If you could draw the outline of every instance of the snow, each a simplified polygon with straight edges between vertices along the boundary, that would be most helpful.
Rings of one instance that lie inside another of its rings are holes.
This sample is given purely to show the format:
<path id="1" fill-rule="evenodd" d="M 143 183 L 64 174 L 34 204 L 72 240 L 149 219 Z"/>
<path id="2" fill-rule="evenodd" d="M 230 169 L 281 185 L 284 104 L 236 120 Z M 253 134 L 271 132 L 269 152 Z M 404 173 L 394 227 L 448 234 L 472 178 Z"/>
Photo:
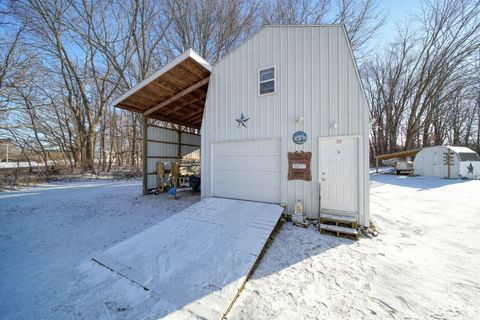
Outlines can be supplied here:
<path id="1" fill-rule="evenodd" d="M 371 174 L 371 211 L 381 235 L 373 239 L 363 238 L 356 241 L 320 234 L 312 227 L 305 229 L 285 223 L 270 244 L 258 267 L 229 313 L 230 319 L 479 319 L 480 285 L 480 199 L 480 181 L 448 180 L 433 178 Z M 142 196 L 140 182 L 116 182 L 97 181 L 48 185 L 0 194 L 0 319 L 157 319 L 167 315 L 189 318 L 196 315 L 175 314 L 176 306 L 152 291 L 146 291 L 138 285 L 92 261 L 89 257 L 100 253 L 164 220 L 199 200 L 200 195 L 184 192 L 179 200 L 170 200 L 166 194 L 158 196 Z"/>
<path id="2" fill-rule="evenodd" d="M 94 256 L 94 260 L 145 288 L 151 290 L 168 302 L 164 309 L 169 310 L 173 307 L 180 310 L 174 316 L 182 314 L 188 316 L 193 315 L 209 319 L 220 319 L 227 310 L 278 221 L 284 209 L 278 205 L 256 202 L 217 198 L 206 198 L 165 220 L 101 253 Z"/>
<path id="3" fill-rule="evenodd" d="M 169 217 L 199 200 L 199 193 L 182 192 L 179 200 L 172 200 L 165 194 L 157 196 L 141 196 L 141 185 L 138 181 L 116 182 L 94 181 L 78 183 L 63 183 L 49 184 L 17 191 L 0 193 L 0 319 L 109 319 L 116 315 L 155 314 L 155 309 L 150 307 L 158 301 L 152 295 L 125 279 L 91 261 L 92 254 L 104 251 L 117 243 L 129 238 Z M 133 307 L 142 311 L 135 314 L 131 311 Z"/>
<path id="4" fill-rule="evenodd" d="M 478 197 L 480 190 L 480 181 L 448 180 L 434 178 L 385 175 L 372 175 L 371 194 L 371 206 L 372 216 L 377 222 L 380 235 L 374 239 L 363 238 L 357 242 L 328 236 L 321 236 L 312 228 L 305 230 L 286 223 L 275 239 L 229 315 L 229 319 L 427 319 L 479 319 L 480 285 L 480 201 Z"/>

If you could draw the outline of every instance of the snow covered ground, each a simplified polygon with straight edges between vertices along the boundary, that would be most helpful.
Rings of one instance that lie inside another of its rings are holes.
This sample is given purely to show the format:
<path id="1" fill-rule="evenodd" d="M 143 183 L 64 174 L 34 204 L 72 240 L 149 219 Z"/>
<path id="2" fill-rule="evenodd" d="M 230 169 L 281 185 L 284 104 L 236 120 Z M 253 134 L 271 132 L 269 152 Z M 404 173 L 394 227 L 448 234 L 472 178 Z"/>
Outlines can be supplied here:
<path id="1" fill-rule="evenodd" d="M 269 247 L 257 269 L 229 314 L 230 319 L 480 319 L 480 281 L 480 181 L 445 180 L 436 178 L 372 175 L 371 196 L 371 212 L 381 234 L 376 238 L 353 241 L 320 234 L 312 228 L 306 230 L 285 223 Z M 180 200 L 171 200 L 165 195 L 144 197 L 140 195 L 140 182 L 113 182 L 98 181 L 48 185 L 11 192 L 0 192 L 0 319 L 158 319 L 169 313 L 159 297 L 90 260 L 92 254 L 101 252 L 159 222 L 198 200 L 198 194 L 182 193 Z"/>
<path id="2" fill-rule="evenodd" d="M 320 236 L 313 228 L 306 231 L 288 224 L 284 226 L 265 255 L 262 262 L 240 296 L 230 315 L 229 319 L 480 319 L 480 181 L 447 180 L 435 178 L 382 175 L 371 175 L 371 207 L 372 217 L 377 223 L 380 234 L 377 238 L 354 241 L 338 239 L 328 236 Z"/>
<path id="3" fill-rule="evenodd" d="M 93 253 L 101 252 L 155 224 L 199 200 L 199 194 L 181 193 L 179 200 L 170 200 L 166 194 L 155 196 L 141 196 L 141 184 L 138 180 L 127 182 L 101 182 L 97 181 L 76 183 L 53 184 L 10 192 L 0 192 L 0 319 L 110 319 L 117 317 L 132 316 L 136 319 L 158 312 L 152 307 L 158 300 L 139 287 L 90 260 Z"/>

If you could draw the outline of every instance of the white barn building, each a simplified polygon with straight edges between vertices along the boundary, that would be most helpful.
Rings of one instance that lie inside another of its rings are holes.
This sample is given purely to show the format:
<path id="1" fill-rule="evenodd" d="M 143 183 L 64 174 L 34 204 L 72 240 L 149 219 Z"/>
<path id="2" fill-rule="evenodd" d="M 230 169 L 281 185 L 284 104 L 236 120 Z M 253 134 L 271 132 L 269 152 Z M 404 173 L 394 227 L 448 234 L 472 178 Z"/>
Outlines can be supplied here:
<path id="1" fill-rule="evenodd" d="M 433 146 L 422 149 L 415 157 L 414 162 L 414 173 L 420 175 L 442 177 L 440 178 L 448 177 L 448 167 L 446 159 L 447 154 L 451 154 L 450 169 L 450 178 L 472 178 L 480 175 L 480 158 L 477 153 L 467 147 L 447 146 Z"/>
<path id="2" fill-rule="evenodd" d="M 163 68 L 116 100 L 115 106 L 144 114 L 144 193 L 155 186 L 154 170 L 156 161 L 180 157 L 201 145 L 201 197 L 221 197 L 284 204 L 291 213 L 297 200 L 302 201 L 307 216 L 317 218 L 320 189 L 322 210 L 326 212 L 355 214 L 361 224 L 369 224 L 369 158 L 368 147 L 369 127 L 368 110 L 359 75 L 344 26 L 340 25 L 313 25 L 309 26 L 266 26 L 229 54 L 212 66 L 192 50 L 188 50 Z M 289 163 L 289 154 L 298 151 L 312 154 L 310 163 Z M 177 135 L 170 133 L 164 139 L 160 131 L 167 131 L 151 124 L 153 119 L 172 123 Z M 310 171 L 300 180 L 289 180 L 289 170 Z"/>

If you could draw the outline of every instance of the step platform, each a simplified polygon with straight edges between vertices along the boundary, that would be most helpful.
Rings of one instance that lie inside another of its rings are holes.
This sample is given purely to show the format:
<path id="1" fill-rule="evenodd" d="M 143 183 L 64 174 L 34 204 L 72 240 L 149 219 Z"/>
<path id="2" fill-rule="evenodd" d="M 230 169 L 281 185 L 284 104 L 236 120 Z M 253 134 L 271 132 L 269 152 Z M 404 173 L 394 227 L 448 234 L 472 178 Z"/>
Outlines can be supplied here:
<path id="1" fill-rule="evenodd" d="M 321 233 L 332 233 L 338 236 L 342 236 L 353 237 L 358 240 L 359 233 L 357 229 L 358 227 L 358 214 L 347 213 L 341 212 L 323 212 L 320 214 L 319 229 Z"/>
<path id="2" fill-rule="evenodd" d="M 334 233 L 338 236 L 344 235 L 351 236 L 357 239 L 359 235 L 358 230 L 351 228 L 343 227 L 334 225 L 324 224 L 320 224 L 320 230 L 322 233 L 329 232 Z"/>

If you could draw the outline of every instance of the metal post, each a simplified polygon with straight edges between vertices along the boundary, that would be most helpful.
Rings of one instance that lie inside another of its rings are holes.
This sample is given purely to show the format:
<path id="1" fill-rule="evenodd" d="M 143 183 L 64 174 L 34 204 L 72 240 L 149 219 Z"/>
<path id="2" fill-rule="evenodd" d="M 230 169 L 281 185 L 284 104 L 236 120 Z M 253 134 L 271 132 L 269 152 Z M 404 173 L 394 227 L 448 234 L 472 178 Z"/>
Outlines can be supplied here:
<path id="1" fill-rule="evenodd" d="M 448 149 L 447 156 L 448 173 L 448 179 L 452 178 L 451 177 L 451 153 L 450 149 Z"/>
<path id="2" fill-rule="evenodd" d="M 9 156 L 9 144 L 7 140 L 6 145 L 6 162 L 8 168 Z"/>
<path id="3" fill-rule="evenodd" d="M 179 129 L 177 132 L 177 157 L 179 161 L 181 158 L 181 147 L 182 141 L 181 137 L 182 133 Z"/>
<path id="4" fill-rule="evenodd" d="M 147 184 L 148 172 L 147 173 L 148 167 L 148 161 L 147 157 L 148 153 L 147 149 L 148 145 L 147 137 L 148 125 L 148 120 L 146 116 L 143 116 L 143 141 L 142 154 L 143 168 L 142 173 L 143 171 L 142 178 L 142 190 L 144 195 L 148 195 L 148 188 Z"/>

